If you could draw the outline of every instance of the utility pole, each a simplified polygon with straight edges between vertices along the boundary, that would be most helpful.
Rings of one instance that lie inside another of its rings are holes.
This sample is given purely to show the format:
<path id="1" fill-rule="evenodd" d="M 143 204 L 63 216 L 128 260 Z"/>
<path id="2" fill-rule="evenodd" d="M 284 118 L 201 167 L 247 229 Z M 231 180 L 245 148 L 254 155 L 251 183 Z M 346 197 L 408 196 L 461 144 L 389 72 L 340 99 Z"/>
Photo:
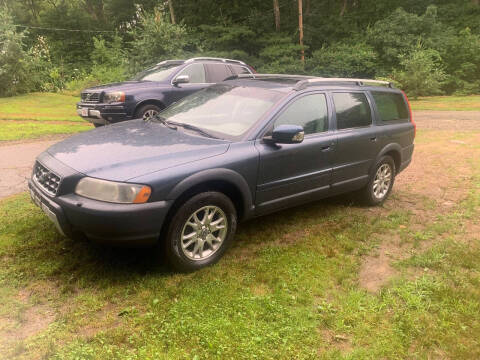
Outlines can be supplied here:
<path id="1" fill-rule="evenodd" d="M 173 24 L 177 23 L 175 21 L 175 19 L 173 4 L 173 0 L 168 0 L 169 10 L 171 19 L 171 23 Z"/>
<path id="2" fill-rule="evenodd" d="M 301 47 L 301 60 L 303 64 L 305 61 L 304 55 L 303 38 L 303 7 L 302 0 L 298 0 L 299 23 L 299 43 Z"/>

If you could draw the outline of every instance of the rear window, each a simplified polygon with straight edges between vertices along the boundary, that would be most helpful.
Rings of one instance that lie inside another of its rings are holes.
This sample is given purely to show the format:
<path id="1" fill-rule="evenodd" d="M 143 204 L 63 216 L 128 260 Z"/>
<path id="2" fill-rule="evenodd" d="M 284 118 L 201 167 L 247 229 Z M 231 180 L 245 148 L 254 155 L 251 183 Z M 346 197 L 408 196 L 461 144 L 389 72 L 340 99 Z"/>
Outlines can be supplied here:
<path id="1" fill-rule="evenodd" d="M 407 106 L 402 95 L 397 93 L 376 92 L 372 92 L 373 97 L 375 101 L 378 112 L 381 120 L 385 122 L 400 120 L 408 120 L 409 116 Z"/>
<path id="2" fill-rule="evenodd" d="M 370 107 L 367 99 L 364 93 L 346 93 L 334 93 L 333 97 L 336 113 L 337 129 L 343 129 L 359 127 L 368 126 L 372 123 Z"/>

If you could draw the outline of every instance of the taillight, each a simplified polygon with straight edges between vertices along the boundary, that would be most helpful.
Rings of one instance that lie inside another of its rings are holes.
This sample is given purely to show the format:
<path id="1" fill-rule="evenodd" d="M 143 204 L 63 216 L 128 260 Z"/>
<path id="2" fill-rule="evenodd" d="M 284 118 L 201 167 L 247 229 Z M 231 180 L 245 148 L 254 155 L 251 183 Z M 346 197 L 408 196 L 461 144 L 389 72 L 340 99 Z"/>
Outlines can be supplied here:
<path id="1" fill-rule="evenodd" d="M 406 100 L 408 106 L 411 122 L 413 124 L 414 128 L 414 138 L 416 135 L 416 124 L 413 119 L 413 114 L 412 112 L 410 103 L 408 98 L 404 91 L 402 91 L 403 94 Z"/>
<path id="2" fill-rule="evenodd" d="M 252 70 L 255 75 L 257 72 L 250 64 L 249 66 L 251 70 Z"/>

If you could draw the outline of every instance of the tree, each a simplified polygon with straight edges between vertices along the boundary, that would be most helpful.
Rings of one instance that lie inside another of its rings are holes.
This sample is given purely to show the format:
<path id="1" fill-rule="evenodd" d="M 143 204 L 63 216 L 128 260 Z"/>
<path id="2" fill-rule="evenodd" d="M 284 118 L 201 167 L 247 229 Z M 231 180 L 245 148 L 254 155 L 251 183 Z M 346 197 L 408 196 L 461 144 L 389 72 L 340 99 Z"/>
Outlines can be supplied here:
<path id="1" fill-rule="evenodd" d="M 24 48 L 25 47 L 24 40 L 26 35 L 25 31 L 19 31 L 13 23 L 13 20 L 7 8 L 0 8 L 0 96 L 9 96 L 28 91 L 28 74 L 29 58 L 27 53 Z"/>

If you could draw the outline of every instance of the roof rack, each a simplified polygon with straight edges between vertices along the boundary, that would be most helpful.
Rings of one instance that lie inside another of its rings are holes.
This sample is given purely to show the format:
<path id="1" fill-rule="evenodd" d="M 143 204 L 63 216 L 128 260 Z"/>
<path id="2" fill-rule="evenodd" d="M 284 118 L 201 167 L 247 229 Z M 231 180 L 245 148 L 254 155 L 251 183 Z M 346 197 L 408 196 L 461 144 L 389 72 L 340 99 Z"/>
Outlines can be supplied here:
<path id="1" fill-rule="evenodd" d="M 316 77 L 299 81 L 294 87 L 294 90 L 302 90 L 309 86 L 324 83 L 352 82 L 356 83 L 356 85 L 362 86 L 366 83 L 381 85 L 385 85 L 393 89 L 393 84 L 388 81 L 368 79 L 344 78 L 324 78 Z"/>
<path id="2" fill-rule="evenodd" d="M 196 58 L 191 58 L 185 61 L 188 63 L 198 61 L 219 61 L 227 63 L 233 63 L 243 65 L 248 65 L 242 61 L 225 58 L 207 57 L 194 57 Z"/>
<path id="3" fill-rule="evenodd" d="M 225 80 L 244 79 L 297 79 L 298 81 L 309 80 L 307 79 L 312 79 L 316 78 L 312 76 L 298 75 L 274 74 L 262 74 L 254 73 L 252 74 L 235 74 L 225 79 Z"/>
<path id="4" fill-rule="evenodd" d="M 186 60 L 177 59 L 173 59 L 171 60 L 165 60 L 160 62 L 155 65 L 156 66 L 157 66 L 169 63 L 184 63 L 185 61 Z"/>
<path id="5" fill-rule="evenodd" d="M 294 85 L 293 89 L 297 91 L 302 90 L 309 86 L 327 83 L 334 83 L 351 82 L 356 83 L 356 85 L 362 86 L 365 84 L 370 84 L 385 85 L 393 89 L 393 85 L 391 82 L 380 80 L 367 79 L 345 78 L 324 78 L 311 76 L 299 75 L 271 74 L 241 74 L 237 75 L 233 75 L 224 80 L 245 79 L 298 79 L 297 83 Z"/>

